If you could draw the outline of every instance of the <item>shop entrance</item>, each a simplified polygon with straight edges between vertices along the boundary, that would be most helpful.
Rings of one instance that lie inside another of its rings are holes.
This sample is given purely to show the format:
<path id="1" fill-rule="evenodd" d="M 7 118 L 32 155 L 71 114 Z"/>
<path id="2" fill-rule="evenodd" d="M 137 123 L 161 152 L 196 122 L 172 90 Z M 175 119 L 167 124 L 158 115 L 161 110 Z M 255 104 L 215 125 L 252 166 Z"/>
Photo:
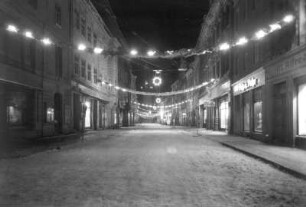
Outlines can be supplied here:
<path id="1" fill-rule="evenodd" d="M 287 115 L 286 95 L 286 83 L 284 82 L 274 86 L 273 95 L 273 104 L 272 108 L 273 112 L 272 117 L 273 122 L 272 123 L 273 131 L 272 129 L 273 136 L 273 140 L 277 143 L 285 143 L 287 133 L 287 129 L 286 122 L 287 118 L 286 113 Z"/>
<path id="2" fill-rule="evenodd" d="M 55 132 L 57 133 L 61 133 L 62 131 L 62 95 L 58 93 L 57 92 L 54 96 L 54 112 L 55 128 Z"/>

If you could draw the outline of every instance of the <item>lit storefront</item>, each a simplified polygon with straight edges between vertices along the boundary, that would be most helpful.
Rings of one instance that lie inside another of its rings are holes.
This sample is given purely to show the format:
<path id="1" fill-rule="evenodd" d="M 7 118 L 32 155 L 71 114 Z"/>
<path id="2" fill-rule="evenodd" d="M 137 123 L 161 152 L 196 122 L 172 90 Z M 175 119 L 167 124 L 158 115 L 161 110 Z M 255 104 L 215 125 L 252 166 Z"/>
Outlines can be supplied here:
<path id="1" fill-rule="evenodd" d="M 199 111 L 201 123 L 200 122 L 201 127 L 208 129 L 215 130 L 225 131 L 229 131 L 230 125 L 230 119 L 229 121 L 230 113 L 230 81 L 226 81 L 222 80 L 218 84 L 207 90 L 205 95 L 199 100 Z"/>
<path id="2" fill-rule="evenodd" d="M 265 72 L 263 68 L 261 68 L 241 79 L 233 84 L 232 85 L 234 98 L 233 103 L 234 108 L 233 111 L 234 114 L 233 119 L 233 133 L 245 136 L 250 136 L 254 138 L 261 139 L 263 138 L 263 97 L 265 82 Z"/>
<path id="3" fill-rule="evenodd" d="M 274 61 L 267 66 L 266 74 L 267 78 L 268 92 L 267 97 L 268 101 L 267 110 L 268 114 L 267 119 L 267 125 L 268 129 L 266 135 L 272 143 L 281 144 L 290 146 L 294 146 L 302 148 L 306 148 L 306 69 L 306 47 L 296 48 L 296 49 Z"/>

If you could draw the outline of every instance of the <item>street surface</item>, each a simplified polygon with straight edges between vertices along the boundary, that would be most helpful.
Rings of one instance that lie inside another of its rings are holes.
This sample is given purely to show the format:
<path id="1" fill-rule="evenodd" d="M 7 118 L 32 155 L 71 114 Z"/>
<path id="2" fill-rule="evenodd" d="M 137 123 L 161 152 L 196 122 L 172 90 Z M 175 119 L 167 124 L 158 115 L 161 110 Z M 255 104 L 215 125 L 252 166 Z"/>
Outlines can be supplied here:
<path id="1" fill-rule="evenodd" d="M 51 150 L 16 159 L 0 159 L 0 206 L 36 206 L 40 207 L 63 206 L 74 207 L 78 206 L 93 207 L 97 206 L 124 207 L 128 206 L 151 207 L 168 206 L 172 207 L 211 206 L 306 206 L 306 181 L 299 179 L 275 169 L 269 165 L 228 148 L 203 136 L 197 136 L 184 130 L 153 124 L 143 124 L 134 128 L 117 130 L 116 135 L 107 138 L 87 137 L 85 141 L 65 146 L 58 150 Z"/>

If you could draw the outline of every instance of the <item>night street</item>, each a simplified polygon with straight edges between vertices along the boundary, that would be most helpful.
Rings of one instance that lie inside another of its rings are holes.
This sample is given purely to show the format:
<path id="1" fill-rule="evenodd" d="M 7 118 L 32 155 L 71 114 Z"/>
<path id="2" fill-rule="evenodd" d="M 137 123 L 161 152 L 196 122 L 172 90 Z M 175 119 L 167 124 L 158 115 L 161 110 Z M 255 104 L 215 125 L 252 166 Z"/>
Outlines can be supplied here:
<path id="1" fill-rule="evenodd" d="M 132 128 L 119 130 L 107 138 L 101 138 L 93 136 L 87 136 L 84 141 L 62 147 L 60 150 L 52 150 L 31 155 L 27 157 L 15 159 L 1 159 L 0 164 L 0 206 L 91 206 L 143 206 L 234 206 L 305 206 L 306 199 L 306 182 L 276 169 L 269 165 L 228 148 L 212 140 L 207 136 L 198 136 L 181 128 L 176 128 L 155 124 L 142 124 Z"/>

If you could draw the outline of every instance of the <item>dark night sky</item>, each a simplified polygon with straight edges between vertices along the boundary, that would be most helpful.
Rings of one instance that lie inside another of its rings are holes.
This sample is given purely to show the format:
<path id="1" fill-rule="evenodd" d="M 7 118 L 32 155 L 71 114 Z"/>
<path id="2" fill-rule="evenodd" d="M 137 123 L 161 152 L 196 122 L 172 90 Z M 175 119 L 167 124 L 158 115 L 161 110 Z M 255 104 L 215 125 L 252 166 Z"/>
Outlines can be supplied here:
<path id="1" fill-rule="evenodd" d="M 109 0 L 113 11 L 117 18 L 117 21 L 130 47 L 137 48 L 137 50 L 144 53 L 149 49 L 154 49 L 158 51 L 173 50 L 184 48 L 192 48 L 195 46 L 200 30 L 203 17 L 207 12 L 209 8 L 209 0 Z M 179 66 L 179 60 L 146 60 L 153 64 L 158 66 L 162 69 L 166 69 L 177 70 Z M 153 77 L 153 74 L 150 69 L 142 70 L 140 66 L 139 70 L 133 71 L 138 77 L 138 86 L 142 85 L 145 80 L 150 82 Z M 170 91 L 169 85 L 177 78 L 178 73 L 170 72 L 162 74 L 164 81 L 163 87 L 160 89 L 163 91 Z"/>

